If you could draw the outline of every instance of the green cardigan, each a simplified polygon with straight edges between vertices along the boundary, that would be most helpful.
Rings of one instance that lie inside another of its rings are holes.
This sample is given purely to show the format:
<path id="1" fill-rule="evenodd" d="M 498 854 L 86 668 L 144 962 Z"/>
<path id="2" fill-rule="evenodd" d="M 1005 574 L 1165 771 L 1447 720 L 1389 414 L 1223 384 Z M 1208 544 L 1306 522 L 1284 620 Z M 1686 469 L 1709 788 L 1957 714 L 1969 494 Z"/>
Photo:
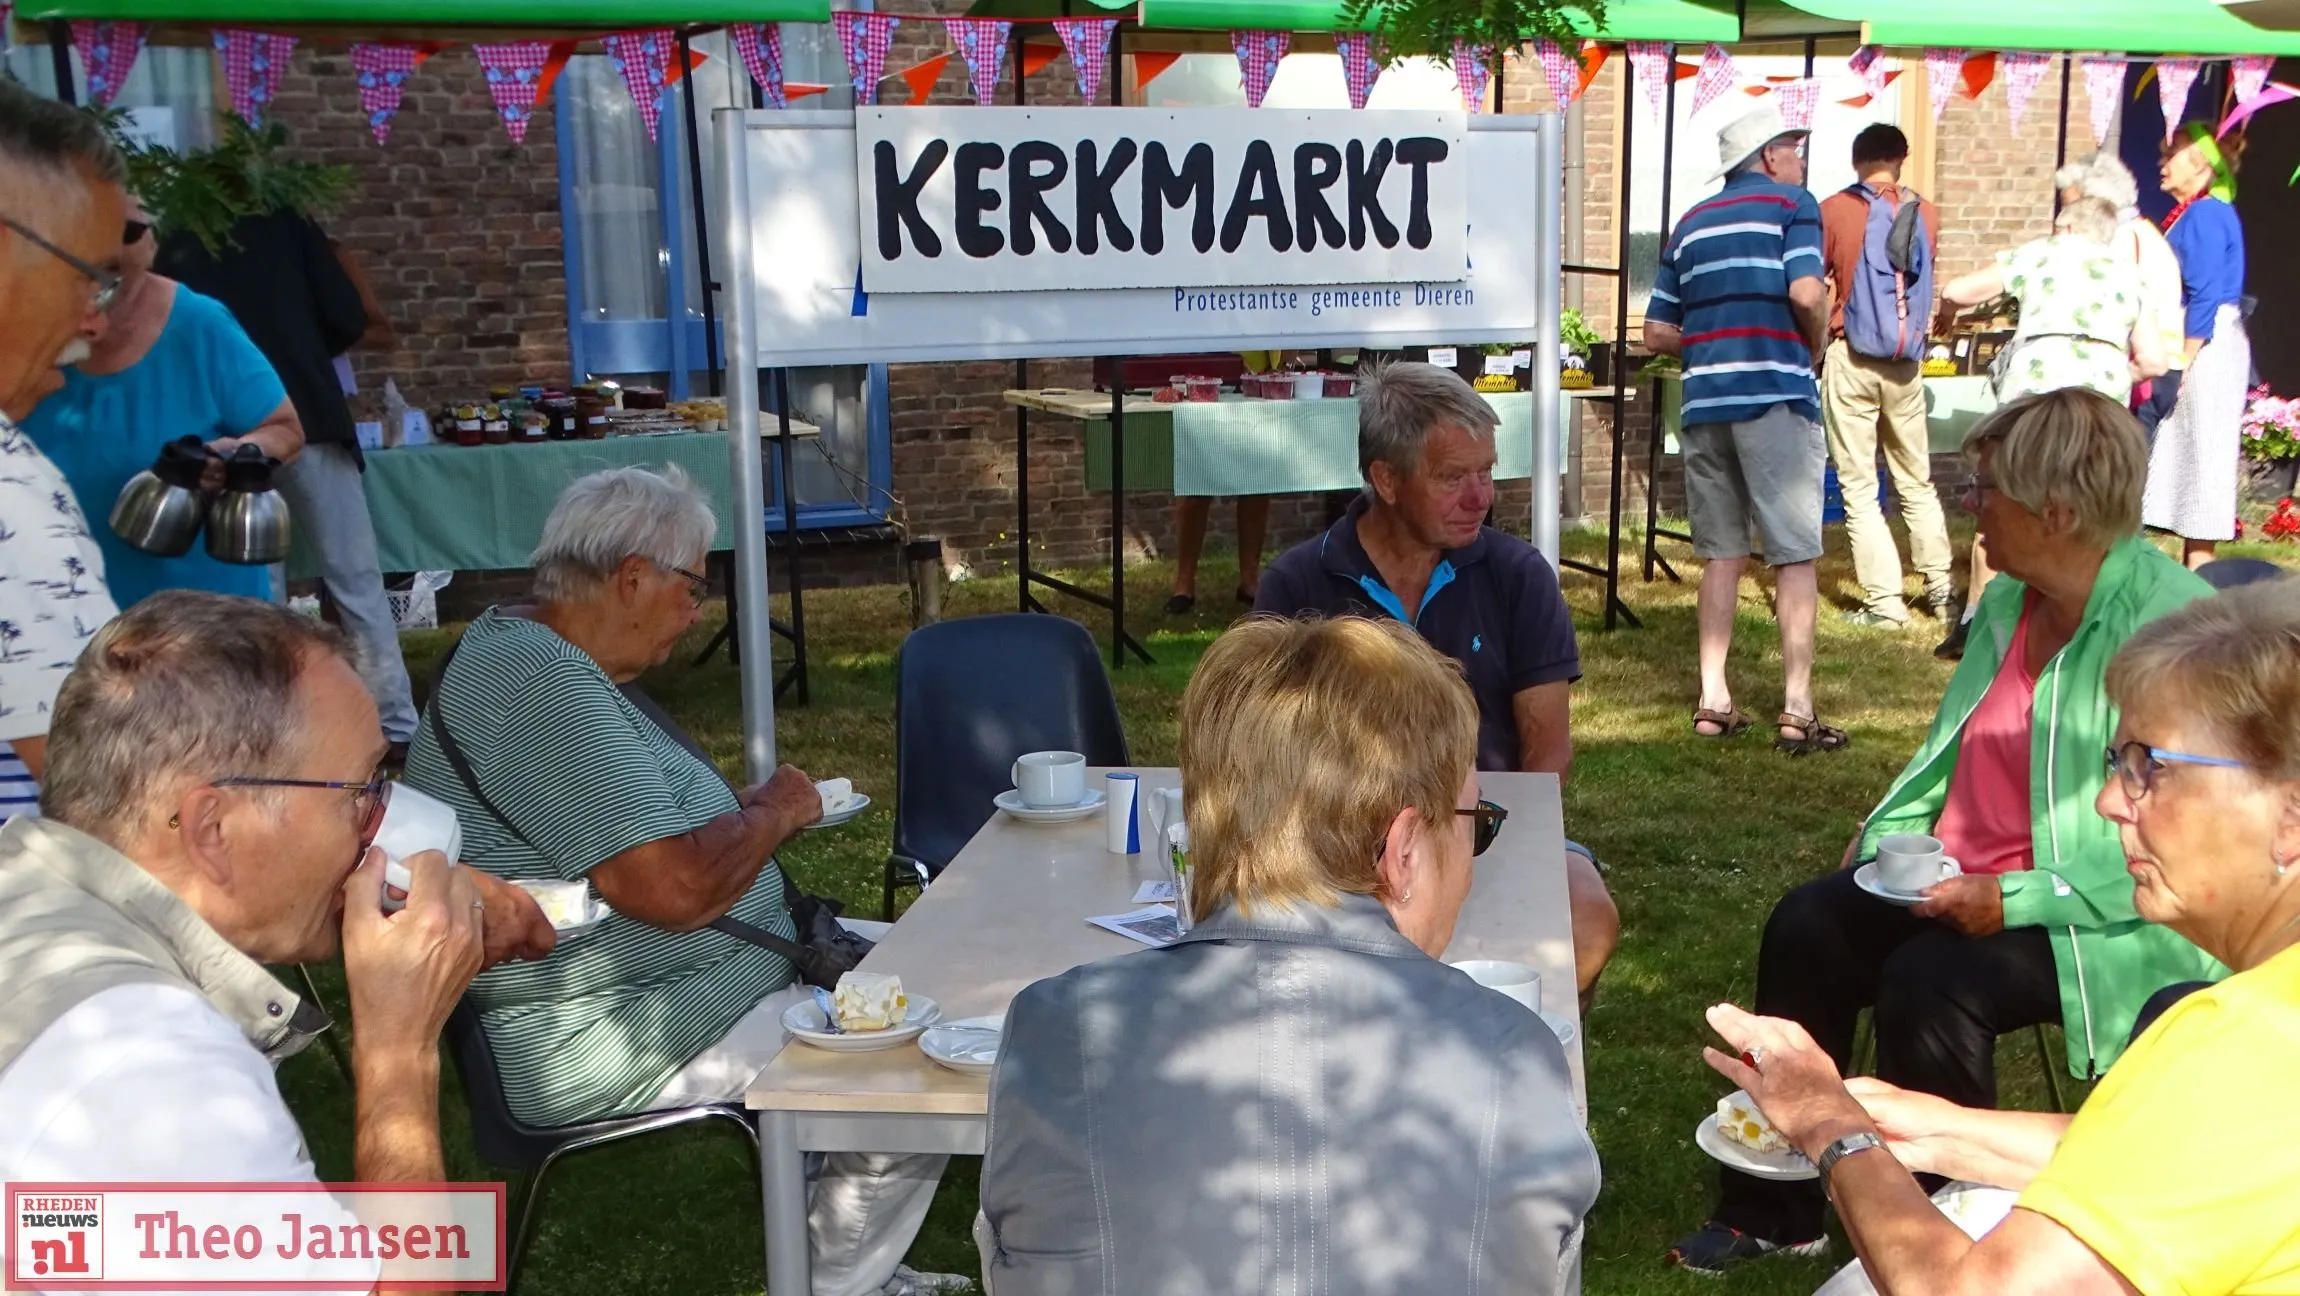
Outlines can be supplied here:
<path id="1" fill-rule="evenodd" d="M 2049 931 L 2059 977 L 2069 1070 L 2079 1078 L 2096 1078 L 2120 1055 L 2140 1008 L 2153 991 L 2176 981 L 2221 978 L 2227 970 L 2176 933 L 2136 917 L 2130 877 L 2116 827 L 2096 814 L 2094 801 L 2105 781 L 2105 753 L 2118 719 L 2103 686 L 2106 663 L 2139 626 L 2211 591 L 2206 583 L 2137 535 L 2116 544 L 2105 558 L 2076 633 L 2038 678 L 2032 712 L 2030 773 L 2035 868 L 2001 875 L 2006 927 L 2045 926 Z M 1961 731 L 1998 673 L 2018 621 L 2028 587 L 2008 576 L 1999 576 L 1984 590 L 1969 632 L 1967 653 L 1952 677 L 1927 737 L 1868 820 L 1857 855 L 1872 860 L 1883 835 L 1906 832 L 1929 833 L 1942 811 L 1958 754 Z"/>

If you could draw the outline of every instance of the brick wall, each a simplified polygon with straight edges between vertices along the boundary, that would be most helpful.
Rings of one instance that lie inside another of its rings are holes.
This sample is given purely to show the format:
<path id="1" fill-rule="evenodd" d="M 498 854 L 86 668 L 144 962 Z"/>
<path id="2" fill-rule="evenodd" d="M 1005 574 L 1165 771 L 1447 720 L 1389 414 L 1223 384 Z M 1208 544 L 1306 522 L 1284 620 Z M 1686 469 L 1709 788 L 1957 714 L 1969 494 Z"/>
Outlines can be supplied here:
<path id="1" fill-rule="evenodd" d="M 2057 59 L 2032 99 L 2016 133 L 2001 78 L 1977 102 L 1954 98 L 1942 113 L 1935 133 L 1936 145 L 1931 193 L 1942 214 L 1938 283 L 1983 266 L 1998 252 L 2050 233 L 2053 210 L 2052 174 L 2056 169 L 2055 143 L 2059 102 L 2059 67 Z M 2082 74 L 2072 76 L 2068 154 L 2073 160 L 2092 152 L 2088 99 Z M 2141 177 L 2144 189 L 2154 177 Z"/>

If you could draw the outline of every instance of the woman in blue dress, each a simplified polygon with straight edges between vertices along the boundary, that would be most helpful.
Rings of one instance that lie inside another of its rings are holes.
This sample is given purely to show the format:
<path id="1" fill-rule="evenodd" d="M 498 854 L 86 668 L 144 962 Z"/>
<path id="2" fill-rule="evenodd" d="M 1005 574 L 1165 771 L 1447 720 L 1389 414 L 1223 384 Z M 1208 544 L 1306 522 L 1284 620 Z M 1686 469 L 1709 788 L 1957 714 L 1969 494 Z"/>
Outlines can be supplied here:
<path id="1" fill-rule="evenodd" d="M 2178 201 L 2165 222 L 2165 235 L 2180 262 L 2188 367 L 2173 412 L 2160 425 L 2153 446 L 2143 508 L 2145 525 L 2184 537 L 2184 559 L 2192 568 L 2212 559 L 2217 541 L 2233 538 L 2237 513 L 2241 422 L 2251 378 L 2251 351 L 2243 320 L 2242 302 L 2246 269 L 2243 231 L 2231 202 L 2244 141 L 2240 134 L 2216 141 L 2207 126 L 2195 122 L 2167 146 L 2160 170 L 2161 187 Z"/>

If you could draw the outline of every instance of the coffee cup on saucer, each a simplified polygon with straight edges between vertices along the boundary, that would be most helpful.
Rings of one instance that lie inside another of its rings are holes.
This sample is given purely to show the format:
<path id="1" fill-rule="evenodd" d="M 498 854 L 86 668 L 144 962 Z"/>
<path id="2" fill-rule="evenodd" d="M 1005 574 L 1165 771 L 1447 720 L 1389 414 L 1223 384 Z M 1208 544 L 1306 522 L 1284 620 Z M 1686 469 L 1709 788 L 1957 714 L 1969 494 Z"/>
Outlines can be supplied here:
<path id="1" fill-rule="evenodd" d="M 1013 764 L 1011 779 L 1024 805 L 1032 809 L 1059 809 L 1077 805 L 1086 798 L 1086 759 L 1081 753 L 1062 751 L 1046 751 L 1026 754 Z"/>
<path id="2" fill-rule="evenodd" d="M 1450 964 L 1481 985 L 1496 991 L 1538 1012 L 1540 1008 L 1541 988 L 1541 975 L 1538 969 L 1526 964 L 1501 960 L 1463 960 Z"/>
<path id="3" fill-rule="evenodd" d="M 1936 838 L 1921 834 L 1891 834 L 1880 839 L 1875 864 L 1877 883 L 1890 891 L 1906 895 L 1915 895 L 1938 883 L 1961 875 L 1961 865 L 1956 859 L 1945 854 L 1943 843 Z"/>

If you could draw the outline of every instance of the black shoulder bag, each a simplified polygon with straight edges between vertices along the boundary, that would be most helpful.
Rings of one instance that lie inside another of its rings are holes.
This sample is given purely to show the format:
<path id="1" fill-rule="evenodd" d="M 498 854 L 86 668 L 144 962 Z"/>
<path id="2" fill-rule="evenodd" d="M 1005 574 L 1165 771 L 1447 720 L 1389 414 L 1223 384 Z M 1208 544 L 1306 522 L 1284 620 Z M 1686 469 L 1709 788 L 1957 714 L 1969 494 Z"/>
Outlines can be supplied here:
<path id="1" fill-rule="evenodd" d="M 766 866 L 777 871 L 799 940 L 793 941 L 724 914 L 706 926 L 749 942 L 788 959 L 800 979 L 811 986 L 834 988 L 843 974 L 856 967 L 871 950 L 874 943 L 842 927 L 837 920 L 841 905 L 835 900 L 807 895 L 797 890 L 777 859 L 770 856 Z M 460 646 L 460 639 L 443 660 L 435 677 L 428 712 L 429 728 L 444 757 L 472 797 L 520 842 L 546 858 L 549 854 L 528 837 L 481 788 L 472 767 L 442 722 L 442 686 L 447 668 Z M 698 744 L 682 731 L 644 694 L 625 694 L 638 710 L 678 745 L 709 763 Z"/>

